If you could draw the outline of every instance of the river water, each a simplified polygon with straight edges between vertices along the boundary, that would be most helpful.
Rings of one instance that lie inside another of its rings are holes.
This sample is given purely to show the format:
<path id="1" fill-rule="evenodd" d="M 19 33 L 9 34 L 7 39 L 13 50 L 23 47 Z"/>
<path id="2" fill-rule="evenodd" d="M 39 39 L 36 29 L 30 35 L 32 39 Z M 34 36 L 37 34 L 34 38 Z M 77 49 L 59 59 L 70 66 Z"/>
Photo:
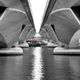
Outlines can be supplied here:
<path id="1" fill-rule="evenodd" d="M 80 57 L 79 55 L 75 56 L 63 55 L 54 55 L 53 50 L 52 48 L 46 48 L 36 47 L 34 48 L 25 48 L 24 50 L 24 54 L 19 56 L 20 55 L 16 56 L 18 55 L 14 56 L 0 56 L 0 80 L 37 80 L 35 79 L 40 80 L 80 80 Z"/>

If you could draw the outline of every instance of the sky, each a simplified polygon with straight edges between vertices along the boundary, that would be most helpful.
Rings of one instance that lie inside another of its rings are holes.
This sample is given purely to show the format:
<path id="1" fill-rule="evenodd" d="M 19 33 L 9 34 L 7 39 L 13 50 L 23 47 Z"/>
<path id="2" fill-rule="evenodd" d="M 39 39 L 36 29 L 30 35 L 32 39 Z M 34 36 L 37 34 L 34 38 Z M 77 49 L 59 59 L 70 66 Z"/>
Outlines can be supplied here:
<path id="1" fill-rule="evenodd" d="M 29 2 L 31 8 L 31 12 L 33 17 L 35 27 L 37 34 L 39 32 L 43 19 L 43 17 L 45 13 L 47 2 L 49 0 L 29 0 L 30 4 Z"/>

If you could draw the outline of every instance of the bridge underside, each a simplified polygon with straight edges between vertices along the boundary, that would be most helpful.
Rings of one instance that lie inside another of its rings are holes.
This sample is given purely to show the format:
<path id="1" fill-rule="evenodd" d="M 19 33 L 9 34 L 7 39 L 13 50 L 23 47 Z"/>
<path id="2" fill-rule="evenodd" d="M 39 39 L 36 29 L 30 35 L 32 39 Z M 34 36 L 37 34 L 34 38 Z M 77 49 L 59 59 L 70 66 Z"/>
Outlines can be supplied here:
<path id="1" fill-rule="evenodd" d="M 19 39 L 20 42 L 25 40 L 32 39 L 35 35 L 36 33 L 35 28 L 34 28 L 30 25 L 29 25 L 25 27 L 20 36 Z"/>
<path id="2" fill-rule="evenodd" d="M 5 47 L 10 47 L 18 41 L 21 41 L 26 39 L 25 35 L 26 36 L 28 35 L 28 31 L 30 35 L 30 32 L 29 32 L 31 28 L 34 28 L 34 25 L 31 12 L 30 10 L 30 6 L 29 5 L 28 0 L 0 0 L 0 48 L 5 48 L 3 47 L 7 48 Z M 34 32 L 35 34 L 35 29 Z"/>
<path id="3" fill-rule="evenodd" d="M 51 27 L 47 25 L 42 28 L 41 29 L 39 33 L 40 33 L 43 38 L 49 39 L 53 41 L 54 42 L 58 43 L 59 42 L 55 33 Z"/>
<path id="4" fill-rule="evenodd" d="M 73 0 L 75 1 L 71 0 L 50 0 L 49 4 L 44 17 L 43 23 L 41 27 L 42 29 L 40 30 L 45 29 L 45 32 L 47 29 L 47 34 L 49 34 L 50 38 L 54 41 L 58 41 L 65 45 L 65 46 L 70 47 L 75 47 L 79 46 L 79 41 L 80 35 L 79 37 L 80 31 L 79 33 L 80 25 L 80 11 L 79 13 L 80 7 L 80 1 L 78 0 Z M 48 27 L 45 26 L 47 25 Z M 55 35 L 56 37 L 53 36 Z"/>
<path id="5" fill-rule="evenodd" d="M 34 28 L 32 28 L 29 32 L 26 37 L 26 40 L 31 39 L 35 36 L 36 32 Z"/>

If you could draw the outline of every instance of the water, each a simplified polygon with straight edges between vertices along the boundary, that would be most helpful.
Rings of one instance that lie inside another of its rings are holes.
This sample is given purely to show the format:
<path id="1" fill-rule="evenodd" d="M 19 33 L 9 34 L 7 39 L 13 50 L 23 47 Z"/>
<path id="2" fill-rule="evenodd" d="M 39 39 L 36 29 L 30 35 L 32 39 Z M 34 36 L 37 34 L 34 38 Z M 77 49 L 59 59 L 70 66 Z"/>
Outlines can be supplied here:
<path id="1" fill-rule="evenodd" d="M 35 56 L 34 57 L 35 53 L 37 55 L 39 55 L 38 59 L 37 56 L 36 57 L 37 60 L 41 62 L 37 64 L 39 65 L 39 66 L 37 70 L 39 69 L 42 71 L 38 71 L 43 74 L 40 74 L 42 75 L 38 77 L 41 78 L 37 80 L 80 80 L 80 56 L 67 56 L 53 55 L 53 49 L 47 48 L 43 48 L 37 47 L 39 48 L 35 47 L 37 48 L 25 48 L 24 51 L 24 55 L 20 56 L 22 55 L 18 56 L 0 56 L 0 80 L 35 80 L 35 78 L 32 78 L 32 73 L 34 69 L 34 73 L 36 69 L 34 68 L 37 66 L 33 65 L 35 60 L 36 63 Z M 38 72 L 37 77 L 39 75 L 40 75 Z M 43 76 L 42 77 L 42 78 L 39 77 Z M 41 68 L 40 66 L 41 63 Z"/>
<path id="2" fill-rule="evenodd" d="M 31 72 L 32 75 L 32 80 L 42 80 L 43 76 L 43 61 L 42 57 L 41 48 L 40 47 L 36 47 L 33 53 L 32 53 L 34 57 L 32 65 L 33 65 L 32 68 L 33 66 L 32 73 Z"/>

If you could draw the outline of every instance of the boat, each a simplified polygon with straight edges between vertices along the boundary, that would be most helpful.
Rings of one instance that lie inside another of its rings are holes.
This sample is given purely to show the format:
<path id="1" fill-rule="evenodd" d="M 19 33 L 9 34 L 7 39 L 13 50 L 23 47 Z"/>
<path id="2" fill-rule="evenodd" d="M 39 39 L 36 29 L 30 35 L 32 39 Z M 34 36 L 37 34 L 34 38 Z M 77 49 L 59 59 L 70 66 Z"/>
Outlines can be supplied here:
<path id="1" fill-rule="evenodd" d="M 39 41 L 32 39 L 27 41 L 29 45 L 29 47 L 39 47 L 42 46 L 40 47 L 45 46 L 45 43 L 43 41 Z"/>

